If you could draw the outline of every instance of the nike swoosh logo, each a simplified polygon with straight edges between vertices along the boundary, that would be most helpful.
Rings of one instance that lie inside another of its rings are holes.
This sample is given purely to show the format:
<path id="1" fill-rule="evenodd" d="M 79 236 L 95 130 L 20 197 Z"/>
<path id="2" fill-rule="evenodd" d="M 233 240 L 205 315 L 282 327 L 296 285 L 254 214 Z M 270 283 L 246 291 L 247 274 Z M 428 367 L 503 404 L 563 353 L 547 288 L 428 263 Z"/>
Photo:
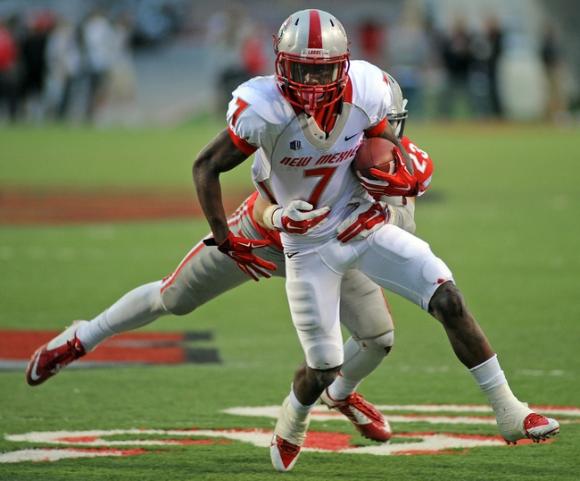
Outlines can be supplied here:
<path id="1" fill-rule="evenodd" d="M 30 378 L 34 381 L 38 381 L 40 378 L 41 377 L 36 374 L 36 370 L 39 360 L 40 356 L 38 354 L 30 371 Z"/>
<path id="2" fill-rule="evenodd" d="M 359 135 L 359 133 L 356 133 L 356 134 L 349 136 L 345 136 L 344 139 L 345 142 L 350 140 Z"/>
<path id="3" fill-rule="evenodd" d="M 293 257 L 300 252 L 298 251 L 294 251 L 296 252 L 286 253 L 286 257 L 288 258 L 292 258 Z"/>

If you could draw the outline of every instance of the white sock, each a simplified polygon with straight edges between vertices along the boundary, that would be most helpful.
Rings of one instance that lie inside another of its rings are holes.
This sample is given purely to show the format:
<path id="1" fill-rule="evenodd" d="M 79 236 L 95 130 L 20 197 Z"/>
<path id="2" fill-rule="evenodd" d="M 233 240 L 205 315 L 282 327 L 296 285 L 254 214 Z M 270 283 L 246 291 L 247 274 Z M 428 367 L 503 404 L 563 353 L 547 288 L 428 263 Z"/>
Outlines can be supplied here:
<path id="1" fill-rule="evenodd" d="M 348 379 L 342 373 L 337 376 L 332 384 L 327 388 L 327 392 L 331 399 L 335 401 L 342 400 L 346 399 L 348 396 L 354 392 L 360 383 L 360 381 L 356 380 Z"/>
<path id="2" fill-rule="evenodd" d="M 314 403 L 310 405 L 305 405 L 300 402 L 297 398 L 293 390 L 293 388 L 292 387 L 289 396 L 289 400 L 290 404 L 294 409 L 296 412 L 304 415 L 308 414 L 315 405 L 317 403 Z"/>
<path id="3" fill-rule="evenodd" d="M 506 384 L 507 382 L 505 375 L 499 364 L 496 353 L 492 357 L 477 366 L 470 369 L 470 371 L 478 383 L 481 389 L 486 392 L 502 384 Z"/>
<path id="4" fill-rule="evenodd" d="M 76 334 L 87 352 L 93 350 L 99 343 L 116 334 L 138 328 L 155 320 L 162 315 L 168 312 L 163 304 L 160 291 L 161 280 L 138 287 L 126 294 L 114 304 L 89 322 L 81 324 Z"/>
<path id="5" fill-rule="evenodd" d="M 522 404 L 511 391 L 504 373 L 501 368 L 496 353 L 492 357 L 481 364 L 470 369 L 470 371 L 489 400 L 495 412 L 514 403 Z"/>

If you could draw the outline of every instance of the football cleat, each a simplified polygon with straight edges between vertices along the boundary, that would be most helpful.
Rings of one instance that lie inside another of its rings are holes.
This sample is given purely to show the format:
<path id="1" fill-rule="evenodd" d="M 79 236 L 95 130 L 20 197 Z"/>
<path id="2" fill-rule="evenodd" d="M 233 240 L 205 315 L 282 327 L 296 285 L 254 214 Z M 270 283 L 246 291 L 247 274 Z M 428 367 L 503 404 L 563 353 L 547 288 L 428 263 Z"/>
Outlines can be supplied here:
<path id="1" fill-rule="evenodd" d="M 545 440 L 558 434 L 560 429 L 558 421 L 552 418 L 550 418 L 531 412 L 524 420 L 523 424 L 526 437 L 537 443 Z"/>
<path id="2" fill-rule="evenodd" d="M 360 394 L 356 392 L 351 394 L 343 400 L 335 400 L 331 398 L 327 389 L 321 394 L 320 401 L 330 409 L 335 409 L 339 411 L 349 419 L 360 434 L 368 439 L 379 442 L 388 442 L 392 436 L 392 432 L 389 424 L 380 411 L 379 411 Z"/>
<path id="3" fill-rule="evenodd" d="M 27 383 L 31 386 L 37 386 L 56 374 L 64 367 L 86 354 L 85 349 L 76 335 L 76 333 L 81 323 L 85 323 L 89 321 L 76 321 L 61 333 L 46 344 L 37 349 L 30 360 L 26 370 L 26 377 Z"/>
<path id="4" fill-rule="evenodd" d="M 272 464 L 277 471 L 282 472 L 290 471 L 294 466 L 300 453 L 301 446 L 293 444 L 274 434 L 270 447 Z"/>
<path id="5" fill-rule="evenodd" d="M 530 438 L 533 442 L 538 443 L 558 434 L 560 428 L 557 420 L 543 416 L 532 411 L 525 405 L 520 403 L 520 406 L 510 410 L 506 409 L 496 414 L 497 423 L 500 433 L 507 443 L 515 445 L 520 439 Z"/>
<path id="6" fill-rule="evenodd" d="M 275 469 L 280 472 L 290 471 L 294 467 L 305 439 L 310 419 L 310 413 L 305 414 L 297 412 L 290 403 L 289 396 L 284 401 L 274 430 L 274 434 L 271 442 L 270 451 L 272 464 Z"/>

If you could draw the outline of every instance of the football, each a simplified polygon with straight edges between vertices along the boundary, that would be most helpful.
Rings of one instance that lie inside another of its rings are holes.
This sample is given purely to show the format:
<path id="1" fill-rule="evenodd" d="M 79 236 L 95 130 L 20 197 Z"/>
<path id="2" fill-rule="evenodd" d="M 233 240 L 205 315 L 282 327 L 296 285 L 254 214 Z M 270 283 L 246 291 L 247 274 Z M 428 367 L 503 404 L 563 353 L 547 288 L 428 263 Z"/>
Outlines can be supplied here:
<path id="1" fill-rule="evenodd" d="M 368 178 L 373 178 L 373 175 L 368 171 L 372 168 L 378 169 L 386 173 L 393 174 L 396 168 L 396 161 L 392 150 L 397 147 L 390 141 L 380 137 L 364 138 L 357 152 L 352 165 L 354 170 L 358 172 L 362 176 Z"/>

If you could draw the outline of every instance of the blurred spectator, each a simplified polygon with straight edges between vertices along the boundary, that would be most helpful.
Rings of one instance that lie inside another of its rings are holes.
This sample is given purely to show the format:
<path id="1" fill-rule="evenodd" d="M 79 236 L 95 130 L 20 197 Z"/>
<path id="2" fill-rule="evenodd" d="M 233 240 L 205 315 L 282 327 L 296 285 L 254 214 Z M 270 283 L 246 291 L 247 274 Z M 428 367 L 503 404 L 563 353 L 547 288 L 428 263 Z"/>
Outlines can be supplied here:
<path id="1" fill-rule="evenodd" d="M 16 120 L 18 107 L 17 101 L 18 95 L 18 50 L 16 42 L 12 33 L 0 19 L 0 114 L 2 113 L 3 105 L 6 105 L 9 119 L 13 121 Z"/>
<path id="2" fill-rule="evenodd" d="M 399 83 L 408 101 L 409 112 L 415 117 L 424 114 L 423 84 L 424 70 L 428 62 L 429 49 L 427 33 L 424 27 L 422 12 L 410 4 L 403 13 L 402 17 L 389 31 L 390 35 L 389 70 Z"/>
<path id="3" fill-rule="evenodd" d="M 132 33 L 132 23 L 127 15 L 120 15 L 113 25 L 111 41 L 111 63 L 109 87 L 107 99 L 113 108 L 116 114 L 116 119 L 111 119 L 123 123 L 130 122 L 136 93 L 136 78 L 130 45 L 130 41 Z"/>
<path id="4" fill-rule="evenodd" d="M 86 65 L 88 81 L 88 95 L 86 109 L 86 116 L 87 120 L 94 120 L 98 109 L 104 102 L 106 91 L 106 86 L 112 63 L 113 44 L 115 35 L 113 30 L 109 21 L 99 10 L 95 10 L 86 20 L 82 28 L 82 36 L 86 59 Z"/>
<path id="5" fill-rule="evenodd" d="M 499 93 L 497 71 L 502 48 L 502 40 L 503 34 L 496 17 L 489 17 L 486 21 L 482 32 L 473 36 L 471 48 L 473 54 L 469 82 L 469 89 L 472 106 L 477 116 L 481 118 L 502 116 L 502 110 Z"/>
<path id="6" fill-rule="evenodd" d="M 385 63 L 384 51 L 385 47 L 385 32 L 386 26 L 370 18 L 363 21 L 358 28 L 359 40 L 361 51 L 361 58 L 383 68 Z"/>
<path id="7" fill-rule="evenodd" d="M 44 91 L 47 73 L 46 48 L 50 32 L 54 26 L 55 18 L 51 11 L 45 11 L 43 12 L 33 13 L 29 18 L 27 24 L 27 29 L 21 44 L 22 74 L 22 91 L 26 99 L 26 104 L 28 116 L 35 120 L 42 120 L 45 112 L 45 106 Z"/>
<path id="8" fill-rule="evenodd" d="M 213 53 L 221 64 L 217 70 L 217 107 L 216 111 L 221 112 L 225 111 L 230 100 L 232 91 L 241 84 L 257 74 L 265 74 L 271 65 L 264 49 L 264 43 L 260 34 L 261 30 L 260 25 L 255 24 L 242 4 L 232 3 L 225 10 L 214 13 L 208 22 L 207 39 L 212 45 Z"/>
<path id="9" fill-rule="evenodd" d="M 73 25 L 65 20 L 60 20 L 49 37 L 46 52 L 46 57 L 48 66 L 47 89 L 47 96 L 52 115 L 59 120 L 63 120 L 68 114 L 70 109 L 73 91 L 78 82 L 81 71 L 81 54 L 78 42 L 78 36 Z"/>
<path id="10" fill-rule="evenodd" d="M 489 47 L 488 67 L 489 83 L 489 92 L 490 104 L 492 115 L 499 117 L 503 117 L 503 109 L 499 91 L 498 74 L 498 67 L 501 56 L 503 52 L 503 44 L 505 35 L 501 26 L 498 18 L 494 16 L 490 16 L 486 22 L 485 31 Z"/>
<path id="11" fill-rule="evenodd" d="M 549 119 L 555 120 L 560 119 L 566 116 L 568 111 L 565 83 L 565 67 L 556 30 L 552 23 L 546 23 L 541 41 L 541 56 L 549 86 L 547 108 L 546 114 Z"/>
<path id="12" fill-rule="evenodd" d="M 470 73 L 474 60 L 472 53 L 472 36 L 467 27 L 466 21 L 464 17 L 456 17 L 450 33 L 442 37 L 440 46 L 442 59 L 447 78 L 447 82 L 440 101 L 440 114 L 445 117 L 457 116 L 458 100 L 463 101 L 463 108 L 469 111 L 472 103 L 470 95 L 469 84 Z"/>
<path id="13" fill-rule="evenodd" d="M 169 39 L 172 35 L 177 33 L 181 27 L 183 19 L 181 14 L 174 3 L 157 0 L 140 0 L 136 2 L 135 19 L 135 23 L 133 35 L 133 40 L 137 46 L 150 46 L 157 45 Z"/>
<path id="14" fill-rule="evenodd" d="M 269 66 L 268 63 L 269 59 L 264 50 L 264 44 L 259 34 L 253 33 L 243 40 L 241 47 L 241 55 L 242 65 L 249 78 L 260 75 L 262 75 L 267 71 Z"/>

